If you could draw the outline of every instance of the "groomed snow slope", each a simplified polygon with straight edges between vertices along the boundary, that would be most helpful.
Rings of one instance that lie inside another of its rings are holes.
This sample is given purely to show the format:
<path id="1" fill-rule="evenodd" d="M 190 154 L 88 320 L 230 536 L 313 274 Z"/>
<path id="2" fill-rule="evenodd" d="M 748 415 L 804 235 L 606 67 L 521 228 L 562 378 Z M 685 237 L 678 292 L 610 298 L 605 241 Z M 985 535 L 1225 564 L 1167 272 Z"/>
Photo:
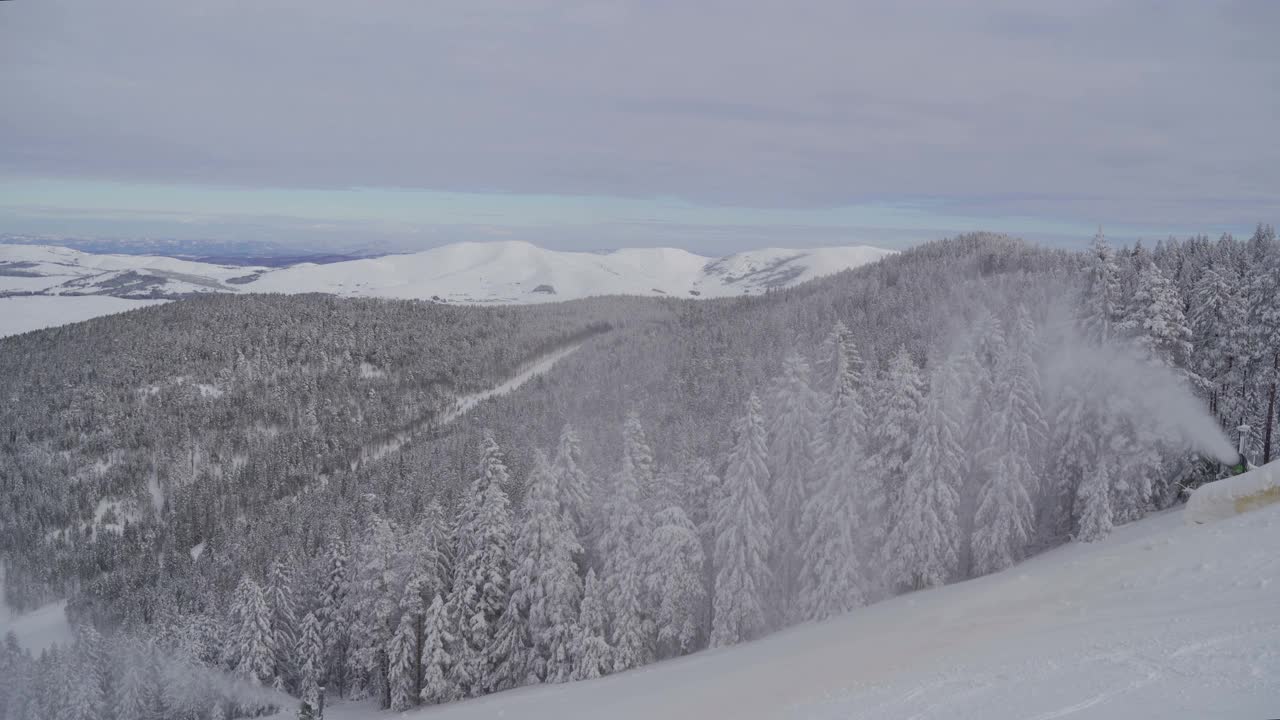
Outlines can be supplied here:
<path id="1" fill-rule="evenodd" d="M 798 627 L 750 644 L 697 655 L 590 682 L 525 689 L 394 717 L 354 705 L 334 705 L 330 720 L 383 717 L 459 720 L 506 717 L 524 720 L 718 718 L 815 718 L 825 720 L 912 718 L 995 720 L 1070 718 L 1280 718 L 1280 504 L 1210 525 L 1189 526 L 1177 510 L 1120 528 L 1106 541 L 1060 547 L 1003 573 L 944 588 L 902 596 L 824 623 Z"/>

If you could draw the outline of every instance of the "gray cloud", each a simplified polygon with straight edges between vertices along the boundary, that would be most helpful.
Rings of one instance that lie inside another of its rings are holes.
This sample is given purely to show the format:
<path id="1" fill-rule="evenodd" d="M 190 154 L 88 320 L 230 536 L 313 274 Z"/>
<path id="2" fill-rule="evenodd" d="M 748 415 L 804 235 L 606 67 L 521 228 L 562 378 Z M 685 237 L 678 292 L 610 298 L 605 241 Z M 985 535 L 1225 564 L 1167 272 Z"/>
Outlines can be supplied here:
<path id="1" fill-rule="evenodd" d="M 464 2 L 279 0 L 238 3 L 176 3 L 169 0 L 20 0 L 0 6 L 0 172 L 17 175 L 294 187 L 402 186 L 442 190 L 678 196 L 699 203 L 786 207 L 831 206 L 882 198 L 923 198 L 959 212 L 1014 214 L 1108 223 L 1222 226 L 1276 219 L 1280 155 L 1274 124 L 1280 113 L 1280 11 L 1276 2 L 1245 2 L 897 3 L 671 0 L 468 0 Z"/>

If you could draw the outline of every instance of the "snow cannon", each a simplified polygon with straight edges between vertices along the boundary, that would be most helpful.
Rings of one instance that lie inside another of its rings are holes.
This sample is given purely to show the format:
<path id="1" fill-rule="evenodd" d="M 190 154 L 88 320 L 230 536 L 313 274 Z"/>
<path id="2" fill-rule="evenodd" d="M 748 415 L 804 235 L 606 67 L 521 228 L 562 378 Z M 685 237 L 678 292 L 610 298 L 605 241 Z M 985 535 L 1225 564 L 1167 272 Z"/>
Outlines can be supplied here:
<path id="1" fill-rule="evenodd" d="M 1248 471 L 1251 467 L 1246 455 L 1245 450 L 1249 433 L 1252 428 L 1247 424 L 1241 424 L 1238 428 L 1238 438 L 1237 457 L 1234 462 L 1226 466 L 1228 473 L 1232 476 L 1240 475 Z"/>
<path id="2" fill-rule="evenodd" d="M 1240 475 L 1248 471 L 1251 466 L 1246 456 L 1242 453 L 1238 453 L 1237 459 L 1232 463 L 1226 466 L 1226 471 L 1232 476 Z"/>

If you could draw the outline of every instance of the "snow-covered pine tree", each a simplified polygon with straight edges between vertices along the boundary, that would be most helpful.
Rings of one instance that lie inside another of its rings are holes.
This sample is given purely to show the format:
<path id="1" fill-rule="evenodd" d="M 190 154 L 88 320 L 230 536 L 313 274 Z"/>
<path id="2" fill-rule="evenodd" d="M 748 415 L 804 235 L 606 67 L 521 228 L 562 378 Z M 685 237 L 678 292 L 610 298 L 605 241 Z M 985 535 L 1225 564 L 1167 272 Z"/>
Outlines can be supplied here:
<path id="1" fill-rule="evenodd" d="M 1095 343 L 1101 344 L 1112 339 L 1114 326 L 1119 321 L 1123 307 L 1120 280 L 1120 270 L 1113 250 L 1100 228 L 1091 245 L 1085 283 L 1082 293 L 1081 323 L 1086 336 Z"/>
<path id="2" fill-rule="evenodd" d="M 526 619 L 533 652 L 528 660 L 529 671 L 538 681 L 563 682 L 569 679 L 571 666 L 568 647 L 572 639 L 582 590 L 574 558 L 583 552 L 566 509 L 562 509 L 559 497 L 560 479 L 540 451 L 535 451 L 524 518 L 516 538 L 511 581 L 513 598 Z"/>
<path id="3" fill-rule="evenodd" d="M 817 361 L 811 386 L 819 395 L 821 401 L 828 402 L 839 392 L 840 386 L 846 376 L 852 373 L 854 386 L 861 389 L 863 383 L 862 372 L 862 362 L 854 346 L 851 333 L 843 321 L 837 320 L 817 350 Z"/>
<path id="4" fill-rule="evenodd" d="M 529 623 L 518 596 L 513 593 L 508 596 L 507 607 L 498 619 L 490 645 L 486 650 L 487 669 L 481 683 L 483 693 L 497 692 L 538 682 L 538 678 L 533 669 L 533 649 L 529 633 Z"/>
<path id="5" fill-rule="evenodd" d="M 624 452 L 621 466 L 605 499 L 603 524 L 598 541 L 598 551 L 601 558 L 604 599 L 611 635 L 613 669 L 618 672 L 651 662 L 653 653 L 652 622 L 644 605 L 644 569 L 640 552 L 648 543 L 649 528 L 647 515 L 641 503 L 636 459 L 647 457 L 632 436 L 634 432 L 624 428 Z"/>
<path id="6" fill-rule="evenodd" d="M 1113 523 L 1111 500 L 1111 484 L 1107 462 L 1098 462 L 1085 477 L 1076 496 L 1074 514 L 1079 519 L 1076 534 L 1076 539 L 1089 542 L 1100 539 L 1110 533 Z"/>
<path id="7" fill-rule="evenodd" d="M 350 607 L 351 628 L 348 666 L 351 673 L 353 689 L 358 697 L 373 695 L 384 709 L 390 705 L 389 664 L 387 649 L 397 618 L 399 590 L 396 584 L 399 532 L 395 525 L 383 517 L 373 516 L 356 550 L 346 596 Z"/>
<path id="8" fill-rule="evenodd" d="M 148 667 L 141 642 L 129 641 L 121 646 L 122 655 L 119 659 L 122 666 L 118 689 L 115 695 L 114 717 L 121 719 L 125 718 L 138 719 L 144 718 L 148 713 L 146 702 L 146 688 Z M 255 684 L 259 684 L 265 673 L 255 680 L 253 676 L 245 675 Z M 251 592 L 246 588 L 243 594 L 247 602 Z M 240 587 L 244 587 L 247 578 L 241 581 Z M 260 588 L 256 594 L 260 601 L 261 595 Z M 237 600 L 242 595 L 237 592 Z"/>
<path id="9" fill-rule="evenodd" d="M 299 635 L 295 655 L 299 662 L 298 685 L 298 696 L 313 707 L 318 707 L 320 691 L 323 679 L 325 648 L 320 620 L 314 612 L 307 612 L 299 623 Z"/>
<path id="10" fill-rule="evenodd" d="M 1039 390 L 1032 344 L 1024 337 L 1009 343 L 998 365 L 992 405 L 994 434 L 988 447 L 990 474 L 979 488 L 972 541 L 973 567 L 977 574 L 986 574 L 1006 568 L 1023 557 L 1032 536 L 1035 518 L 1032 494 L 1039 486 L 1036 456 L 1036 438 L 1044 435 L 1044 423 L 1038 399 Z"/>
<path id="11" fill-rule="evenodd" d="M 391 691 L 390 709 L 397 712 L 407 710 L 414 706 L 421 690 L 417 686 L 416 667 L 419 660 L 415 657 L 417 648 L 417 620 L 412 612 L 403 612 L 396 629 L 389 642 L 387 652 L 389 659 L 389 679 Z"/>
<path id="12" fill-rule="evenodd" d="M 552 466 L 558 483 L 557 494 L 561 507 L 572 522 L 575 536 L 581 539 L 587 537 L 590 529 L 586 524 L 591 504 L 590 490 L 587 474 L 581 467 L 582 457 L 581 440 L 574 428 L 566 423 L 562 428 Z"/>
<path id="13" fill-rule="evenodd" d="M 1216 266 L 1206 267 L 1192 290 L 1189 320 L 1192 336 L 1192 369 L 1201 380 L 1209 396 L 1210 412 L 1217 416 L 1220 412 L 1220 396 L 1234 357 L 1239 353 L 1237 327 L 1245 316 L 1238 280 L 1234 280 Z"/>
<path id="14" fill-rule="evenodd" d="M 920 589 L 944 584 L 957 574 L 959 562 L 959 490 L 963 481 L 964 451 L 959 439 L 963 432 L 957 417 L 962 406 L 958 400 L 958 372 L 955 360 L 948 360 L 932 373 L 930 393 L 925 398 L 916 446 L 907 464 L 903 485 L 885 547 L 883 559 L 890 588 Z"/>
<path id="15" fill-rule="evenodd" d="M 864 434 L 867 421 L 862 402 L 857 363 L 847 361 L 852 346 L 841 343 L 836 365 L 842 372 L 832 398 L 825 404 L 823 417 L 813 440 L 811 492 L 805 503 L 800 522 L 801 562 L 796 619 L 819 620 L 863 604 L 865 596 L 855 534 L 859 513 L 859 489 L 873 489 L 877 486 L 866 461 Z"/>
<path id="16" fill-rule="evenodd" d="M 858 501 L 863 510 L 860 518 L 864 541 L 876 548 L 882 547 L 887 529 L 885 520 L 889 509 L 900 501 L 901 487 L 917 433 L 915 425 L 919 420 L 923 397 L 923 381 L 918 367 L 906 347 L 900 347 L 891 359 L 887 371 L 881 375 L 874 394 L 877 400 L 876 417 L 869 434 L 869 442 L 874 451 L 870 460 L 877 480 L 876 485 L 858 494 Z"/>
<path id="17" fill-rule="evenodd" d="M 598 579 L 593 569 L 588 569 L 573 649 L 571 656 L 573 662 L 572 679 L 577 680 L 595 679 L 611 672 L 613 665 L 611 648 L 606 637 L 606 616 L 603 585 Z"/>
<path id="18" fill-rule="evenodd" d="M 639 493 L 639 499 L 642 505 L 647 507 L 648 504 L 657 493 L 656 480 L 656 470 L 653 451 L 637 411 L 629 411 L 625 419 L 623 430 L 623 462 L 631 467 Z"/>
<path id="19" fill-rule="evenodd" d="M 725 472 L 722 497 L 716 507 L 715 522 L 716 532 L 714 558 L 716 578 L 711 645 L 726 646 L 757 637 L 767 629 L 767 603 L 770 596 L 772 577 L 769 567 L 769 549 L 773 530 L 768 503 L 761 488 L 768 484 L 768 464 L 767 445 L 762 408 L 759 398 L 753 392 L 748 398 L 745 415 L 737 423 L 737 439 Z"/>
<path id="20" fill-rule="evenodd" d="M 800 525 L 805 499 L 808 493 L 806 482 L 811 475 L 812 458 L 810 454 L 820 409 L 820 399 L 809 385 L 810 367 L 799 353 L 792 353 L 784 360 L 782 372 L 774 381 L 769 392 L 768 415 L 768 452 L 771 478 L 769 498 L 774 525 L 773 540 L 771 546 L 771 566 L 775 579 L 776 598 L 772 606 L 786 616 L 794 613 L 799 584 L 800 560 Z"/>
<path id="21" fill-rule="evenodd" d="M 436 704 L 449 701 L 458 697 L 460 693 L 451 678 L 452 659 L 449 653 L 449 648 L 455 645 L 455 638 L 451 632 L 450 617 L 442 597 L 437 593 L 427 611 L 424 623 L 424 640 L 421 658 L 422 674 L 422 688 L 419 696 L 425 704 Z"/>
<path id="22" fill-rule="evenodd" d="M 1154 263 L 1147 262 L 1139 269 L 1134 290 L 1125 310 L 1119 330 L 1145 351 L 1150 360 L 1172 368 L 1186 368 L 1190 359 L 1192 332 L 1185 319 L 1182 300 L 1175 286 Z"/>
<path id="23" fill-rule="evenodd" d="M 463 694 L 475 696 L 485 691 L 484 683 L 499 658 L 490 657 L 498 620 L 508 605 L 508 589 L 513 528 L 508 496 L 503 488 L 509 484 L 509 474 L 499 448 L 491 432 L 485 431 L 482 437 L 482 455 L 477 473 L 464 498 L 458 520 L 455 572 L 449 600 L 450 611 L 456 634 L 452 657 L 451 680 Z"/>
<path id="24" fill-rule="evenodd" d="M 345 696 L 347 688 L 346 676 L 350 629 L 346 603 L 347 581 L 347 545 L 338 537 L 330 541 L 328 551 L 328 572 L 322 588 L 319 608 L 316 612 L 316 617 L 321 626 L 324 649 L 323 663 L 319 681 L 321 685 L 332 685 L 340 696 Z"/>
<path id="25" fill-rule="evenodd" d="M 284 556 L 278 556 L 271 565 L 265 590 L 265 599 L 271 615 L 271 645 L 274 651 L 273 668 L 275 674 L 271 684 L 278 690 L 288 692 L 296 687 L 297 662 L 293 652 L 297 643 L 297 619 L 292 587 L 293 582 L 292 573 Z"/>
<path id="26" fill-rule="evenodd" d="M 705 557 L 698 530 L 679 506 L 673 505 L 657 513 L 644 564 L 647 569 L 646 589 L 655 609 L 654 623 L 656 627 L 659 659 L 692 652 L 699 638 L 699 612 L 706 595 L 703 577 Z"/>
<path id="27" fill-rule="evenodd" d="M 1265 393 L 1265 400 L 1259 397 L 1255 405 L 1261 412 L 1259 432 L 1254 435 L 1262 447 L 1255 455 L 1264 464 L 1277 457 L 1276 438 L 1277 414 L 1280 410 L 1280 400 L 1277 389 L 1280 384 L 1280 245 L 1276 242 L 1274 228 L 1260 225 L 1251 244 L 1258 259 L 1259 267 L 1247 289 L 1249 344 L 1258 368 L 1256 382 L 1260 396 Z"/>
<path id="28" fill-rule="evenodd" d="M 1091 383 L 1087 375 L 1078 372 L 1075 376 L 1062 378 L 1058 381 L 1061 385 L 1052 405 L 1052 434 L 1050 466 L 1055 471 L 1048 474 L 1047 500 L 1053 525 L 1041 529 L 1050 540 L 1059 540 L 1075 534 L 1078 518 L 1076 497 L 1094 469 L 1098 446 L 1096 409 L 1089 400 L 1088 387 Z"/>
<path id="29" fill-rule="evenodd" d="M 397 572 L 403 577 L 406 590 L 401 602 L 413 605 L 419 614 L 425 611 L 426 599 L 446 588 L 446 557 L 449 551 L 449 538 L 443 510 L 438 500 L 433 499 L 427 505 L 414 524 L 408 528 L 400 543 L 400 556 L 396 561 Z M 410 586 L 416 589 L 418 599 L 413 601 L 408 592 Z"/>
<path id="30" fill-rule="evenodd" d="M 270 610 L 265 600 L 261 587 L 248 576 L 243 576 L 235 591 L 230 609 L 231 642 L 228 646 L 229 664 L 237 674 L 256 685 L 266 683 L 273 677 L 275 652 L 271 643 L 273 639 Z M 140 693 L 140 684 L 137 689 Z"/>

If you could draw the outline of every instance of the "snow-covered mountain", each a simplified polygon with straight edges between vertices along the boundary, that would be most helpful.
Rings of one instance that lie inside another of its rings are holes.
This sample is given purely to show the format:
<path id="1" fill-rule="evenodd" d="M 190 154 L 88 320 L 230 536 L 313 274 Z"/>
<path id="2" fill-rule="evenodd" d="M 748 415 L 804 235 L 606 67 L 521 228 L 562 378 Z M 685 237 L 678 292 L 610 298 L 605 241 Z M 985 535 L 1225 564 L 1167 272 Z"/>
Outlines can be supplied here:
<path id="1" fill-rule="evenodd" d="M 542 302 L 611 294 L 711 297 L 762 293 L 878 260 L 892 251 L 864 246 L 795 250 L 772 248 L 713 258 L 671 248 L 626 249 L 605 253 L 551 251 L 525 242 L 458 243 L 417 253 L 323 264 L 306 263 L 283 268 L 225 266 L 167 257 L 95 254 L 48 246 L 0 245 L 0 295 L 104 295 L 129 298 L 177 297 L 201 292 L 315 292 L 354 296 L 432 299 L 463 303 L 515 303 Z"/>
<path id="2" fill-rule="evenodd" d="M 214 292 L 326 293 L 344 296 L 419 299 L 466 304 L 537 303 L 616 294 L 702 298 L 758 294 L 873 262 L 894 252 L 869 246 L 834 247 L 804 250 L 771 248 L 712 258 L 673 248 L 626 249 L 603 253 L 551 251 L 525 242 L 458 243 L 417 253 L 321 264 L 305 263 L 283 268 L 221 265 L 163 256 L 99 254 L 52 246 L 0 244 L 0 336 L 73 322 L 137 307 L 148 302 Z"/>
<path id="3" fill-rule="evenodd" d="M 0 297 L 25 295 L 74 296 L 100 295 L 127 298 L 171 298 L 197 293 L 237 291 L 237 284 L 266 268 L 225 266 L 160 256 L 89 253 L 62 247 L 0 244 Z"/>

